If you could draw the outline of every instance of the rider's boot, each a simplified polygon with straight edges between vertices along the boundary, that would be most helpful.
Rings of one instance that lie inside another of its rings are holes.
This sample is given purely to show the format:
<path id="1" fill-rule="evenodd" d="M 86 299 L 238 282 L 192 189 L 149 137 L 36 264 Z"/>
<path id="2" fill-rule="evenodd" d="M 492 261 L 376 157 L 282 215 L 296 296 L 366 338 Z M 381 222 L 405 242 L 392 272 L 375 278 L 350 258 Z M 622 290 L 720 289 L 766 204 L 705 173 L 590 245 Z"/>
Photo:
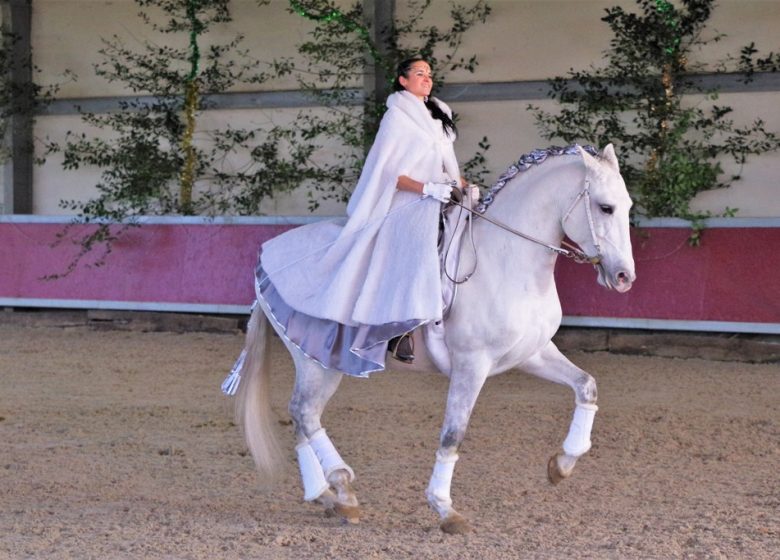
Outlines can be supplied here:
<path id="1" fill-rule="evenodd" d="M 390 340 L 388 344 L 388 350 L 393 358 L 405 363 L 412 363 L 414 360 L 414 345 L 411 332 L 409 332 Z"/>

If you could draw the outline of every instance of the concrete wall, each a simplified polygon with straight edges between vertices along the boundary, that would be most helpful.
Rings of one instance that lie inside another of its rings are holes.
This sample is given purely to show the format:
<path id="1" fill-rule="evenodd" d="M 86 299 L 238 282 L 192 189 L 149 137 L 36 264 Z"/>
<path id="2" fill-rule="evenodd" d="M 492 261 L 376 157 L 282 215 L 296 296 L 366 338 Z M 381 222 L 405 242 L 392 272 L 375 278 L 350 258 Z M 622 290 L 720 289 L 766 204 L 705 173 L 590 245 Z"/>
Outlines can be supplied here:
<path id="1" fill-rule="evenodd" d="M 629 8 L 636 5 L 632 0 L 490 0 L 493 12 L 486 24 L 469 31 L 460 52 L 479 55 L 480 64 L 475 75 L 460 71 L 448 77 L 448 82 L 495 82 L 541 80 L 601 62 L 601 52 L 607 48 L 610 34 L 607 25 L 600 21 L 606 7 L 619 4 Z M 60 96 L 64 98 L 118 96 L 131 94 L 119 84 L 109 84 L 93 75 L 92 66 L 98 60 L 101 38 L 120 37 L 128 46 L 139 45 L 144 39 L 167 40 L 152 33 L 136 15 L 138 8 L 132 0 L 34 0 L 33 5 L 33 44 L 35 64 L 41 69 L 40 79 L 45 83 L 61 81 L 65 68 L 77 73 L 79 81 L 62 83 Z M 450 101 L 454 109 L 461 115 L 458 154 L 463 161 L 474 153 L 478 139 L 488 135 L 492 147 L 488 154 L 488 164 L 494 177 L 523 152 L 549 144 L 540 137 L 526 108 L 528 100 L 469 102 Z M 255 0 L 233 0 L 231 9 L 236 20 L 215 33 L 214 41 L 232 36 L 237 32 L 246 34 L 245 46 L 261 66 L 274 58 L 295 55 L 295 45 L 305 40 L 312 23 L 287 11 L 287 0 L 273 0 L 270 6 L 258 7 Z M 780 21 L 780 2 L 755 0 L 721 0 L 707 32 L 726 31 L 729 36 L 700 55 L 702 61 L 713 62 L 753 41 L 765 52 L 778 49 L 776 30 Z M 726 206 L 739 208 L 743 217 L 780 217 L 780 196 L 776 196 L 780 153 L 753 158 L 742 171 L 743 179 L 731 189 L 703 194 L 694 203 L 698 209 L 720 212 Z M 34 211 L 38 214 L 63 214 L 58 205 L 60 199 L 86 199 L 93 195 L 96 173 L 86 170 L 63 172 L 58 158 L 52 158 L 34 173 Z M 765 120 L 769 130 L 780 131 L 779 91 L 726 94 L 720 102 L 734 106 L 737 121 L 748 122 L 759 116 Z M 61 138 L 66 130 L 82 131 L 78 117 L 65 115 L 39 116 L 35 129 L 36 138 Z M 289 118 L 289 110 L 241 110 L 215 112 L 204 121 L 260 121 Z M 263 209 L 264 213 L 292 215 L 307 213 L 304 193 L 275 200 Z M 441 24 L 445 21 L 450 2 L 435 0 L 426 20 Z M 284 90 L 296 88 L 293 79 L 261 85 L 260 90 Z M 341 205 L 325 204 L 319 214 L 340 214 Z M 398 17 L 407 15 L 406 0 L 397 0 Z M 554 105 L 543 99 L 532 102 L 550 110 Z"/>

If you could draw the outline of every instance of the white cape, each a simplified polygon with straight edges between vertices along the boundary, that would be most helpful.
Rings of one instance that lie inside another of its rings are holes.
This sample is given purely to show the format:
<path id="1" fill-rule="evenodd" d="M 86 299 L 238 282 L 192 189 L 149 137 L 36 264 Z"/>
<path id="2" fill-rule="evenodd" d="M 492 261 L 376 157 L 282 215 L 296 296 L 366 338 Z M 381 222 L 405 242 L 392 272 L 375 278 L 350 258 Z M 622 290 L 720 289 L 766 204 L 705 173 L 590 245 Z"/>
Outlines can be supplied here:
<path id="1" fill-rule="evenodd" d="M 441 122 L 432 118 L 423 102 L 410 93 L 403 91 L 388 96 L 387 109 L 347 209 L 348 218 L 306 225 L 287 232 L 268 241 L 262 246 L 261 265 L 285 303 L 298 312 L 348 325 L 380 325 L 395 322 L 440 320 L 442 313 L 442 294 L 437 243 L 441 202 L 396 189 L 398 176 L 405 175 L 422 182 L 459 179 L 460 175 L 453 148 L 454 137 L 444 133 Z M 441 108 L 451 114 L 447 106 L 439 101 Z"/>

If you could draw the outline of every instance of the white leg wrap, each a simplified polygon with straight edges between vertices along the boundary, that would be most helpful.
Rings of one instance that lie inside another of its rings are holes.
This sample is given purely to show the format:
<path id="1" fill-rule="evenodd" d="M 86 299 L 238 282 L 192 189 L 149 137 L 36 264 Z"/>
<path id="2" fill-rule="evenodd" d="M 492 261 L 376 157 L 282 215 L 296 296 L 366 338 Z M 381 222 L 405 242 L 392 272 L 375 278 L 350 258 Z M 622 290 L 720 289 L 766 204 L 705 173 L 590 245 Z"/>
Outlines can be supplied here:
<path id="1" fill-rule="evenodd" d="M 317 456 L 314 450 L 308 442 L 297 444 L 296 449 L 304 490 L 304 500 L 309 501 L 315 500 L 323 494 L 329 487 Z"/>
<path id="2" fill-rule="evenodd" d="M 326 480 L 335 470 L 343 469 L 347 471 L 349 475 L 349 481 L 352 482 L 355 478 L 354 472 L 350 466 L 346 464 L 328 436 L 324 428 L 320 428 L 317 432 L 315 432 L 309 440 L 309 444 L 314 451 L 324 472 Z"/>
<path id="3" fill-rule="evenodd" d="M 590 436 L 595 415 L 598 408 L 595 404 L 583 404 L 577 403 L 568 434 L 563 444 L 563 449 L 566 454 L 571 456 L 578 457 L 587 452 L 591 446 Z"/>
<path id="4" fill-rule="evenodd" d="M 455 454 L 443 457 L 437 452 L 436 457 L 436 461 L 426 494 L 429 501 L 443 515 L 445 514 L 441 508 L 446 510 L 450 509 L 452 505 L 452 501 L 450 493 L 455 464 L 459 457 Z"/>

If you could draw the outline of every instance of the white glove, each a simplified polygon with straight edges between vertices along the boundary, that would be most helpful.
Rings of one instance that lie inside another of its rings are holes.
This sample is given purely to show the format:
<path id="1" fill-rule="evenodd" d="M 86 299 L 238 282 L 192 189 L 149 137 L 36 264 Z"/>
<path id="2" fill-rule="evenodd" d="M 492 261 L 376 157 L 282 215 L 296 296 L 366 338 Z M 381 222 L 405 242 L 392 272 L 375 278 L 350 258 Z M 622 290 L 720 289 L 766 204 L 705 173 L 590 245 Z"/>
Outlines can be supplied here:
<path id="1" fill-rule="evenodd" d="M 441 183 L 427 182 L 424 183 L 422 192 L 425 197 L 431 197 L 444 203 L 449 202 L 453 186 L 449 183 Z"/>

